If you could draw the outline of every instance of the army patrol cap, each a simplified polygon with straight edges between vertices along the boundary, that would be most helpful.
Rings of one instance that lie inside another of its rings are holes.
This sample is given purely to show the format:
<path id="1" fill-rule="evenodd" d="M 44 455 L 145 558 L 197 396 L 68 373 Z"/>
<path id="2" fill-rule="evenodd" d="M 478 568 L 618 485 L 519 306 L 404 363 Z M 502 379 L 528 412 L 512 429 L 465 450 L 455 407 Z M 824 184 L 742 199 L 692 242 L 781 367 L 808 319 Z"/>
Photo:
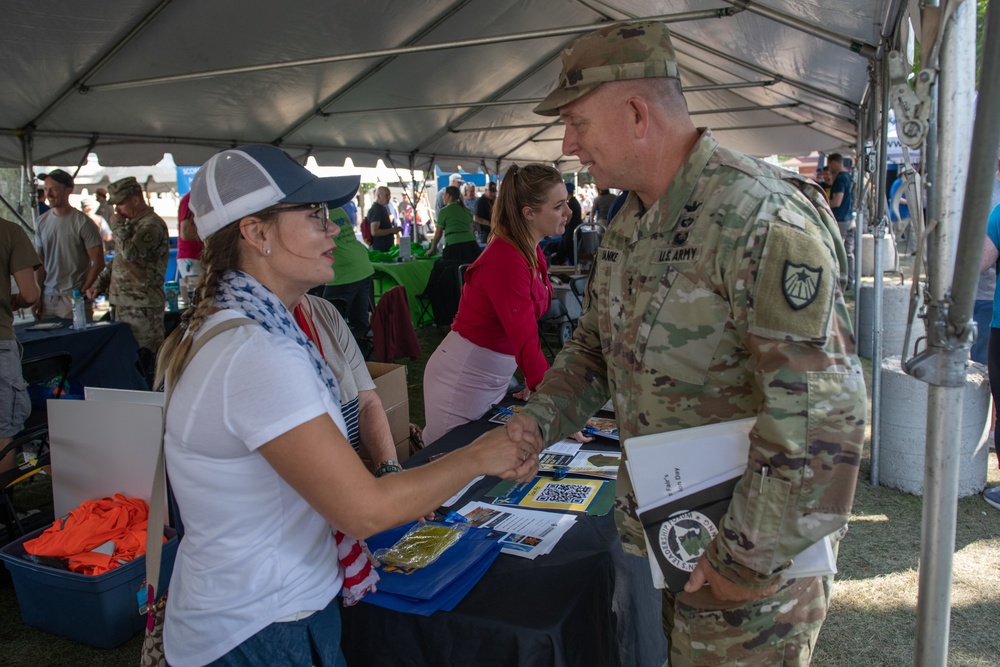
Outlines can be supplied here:
<path id="1" fill-rule="evenodd" d="M 126 177 L 110 184 L 108 189 L 109 191 L 108 202 L 113 205 L 120 204 L 132 195 L 142 195 L 143 189 L 134 177 Z"/>
<path id="2" fill-rule="evenodd" d="M 577 38 L 560 52 L 563 66 L 558 85 L 533 111 L 542 116 L 557 116 L 561 107 L 583 96 L 605 82 L 664 77 L 679 78 L 679 70 L 668 29 L 664 23 L 656 21 L 637 21 L 610 25 Z"/>

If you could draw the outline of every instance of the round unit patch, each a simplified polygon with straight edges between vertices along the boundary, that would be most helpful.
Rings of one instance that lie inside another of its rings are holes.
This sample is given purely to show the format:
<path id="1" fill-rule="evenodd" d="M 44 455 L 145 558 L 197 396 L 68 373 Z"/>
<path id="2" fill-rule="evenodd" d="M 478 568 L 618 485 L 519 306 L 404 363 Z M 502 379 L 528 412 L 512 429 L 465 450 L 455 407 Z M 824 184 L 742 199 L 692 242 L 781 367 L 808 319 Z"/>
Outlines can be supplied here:
<path id="1" fill-rule="evenodd" d="M 718 529 L 708 517 L 698 511 L 688 511 L 673 516 L 664 521 L 659 531 L 659 547 L 670 564 L 683 571 L 692 572 L 702 554 L 718 533 Z"/>

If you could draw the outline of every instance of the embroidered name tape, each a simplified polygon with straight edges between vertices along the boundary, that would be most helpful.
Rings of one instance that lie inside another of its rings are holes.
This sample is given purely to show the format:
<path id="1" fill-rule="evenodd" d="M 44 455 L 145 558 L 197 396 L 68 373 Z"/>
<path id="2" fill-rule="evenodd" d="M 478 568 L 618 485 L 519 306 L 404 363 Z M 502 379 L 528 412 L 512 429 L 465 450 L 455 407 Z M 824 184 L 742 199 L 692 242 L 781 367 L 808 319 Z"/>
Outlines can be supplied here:
<path id="1" fill-rule="evenodd" d="M 696 261 L 700 254 L 700 246 L 686 246 L 677 248 L 670 248 L 660 251 L 658 259 L 658 263 L 691 262 Z"/>
<path id="2" fill-rule="evenodd" d="M 602 261 L 617 263 L 620 261 L 621 256 L 621 252 L 617 250 L 602 248 L 599 253 L 599 259 Z"/>

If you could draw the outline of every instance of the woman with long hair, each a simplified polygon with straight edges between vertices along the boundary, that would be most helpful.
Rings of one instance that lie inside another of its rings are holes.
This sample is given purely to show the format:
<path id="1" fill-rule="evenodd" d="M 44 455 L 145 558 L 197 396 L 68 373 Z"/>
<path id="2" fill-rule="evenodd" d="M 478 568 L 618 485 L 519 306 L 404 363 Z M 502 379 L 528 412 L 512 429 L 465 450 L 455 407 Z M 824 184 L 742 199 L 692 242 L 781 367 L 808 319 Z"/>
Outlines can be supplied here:
<path id="1" fill-rule="evenodd" d="M 475 239 L 473 231 L 473 216 L 462 202 L 460 190 L 457 186 L 447 186 L 443 199 L 444 205 L 438 215 L 437 226 L 427 255 L 434 255 L 443 236 L 446 245 L 442 253 L 442 259 L 449 261 L 456 261 L 464 263 L 472 263 L 479 257 L 481 250 Z"/>
<path id="2" fill-rule="evenodd" d="M 328 219 L 327 208 L 343 205 L 358 188 L 359 177 L 316 178 L 276 146 L 252 145 L 220 152 L 203 165 L 193 181 L 191 203 L 205 247 L 202 256 L 204 270 L 196 306 L 163 346 L 158 359 L 158 380 L 165 379 L 170 400 L 166 407 L 164 449 L 170 480 L 185 529 L 172 575 L 164 625 L 165 658 L 172 665 L 343 665 L 337 592 L 351 605 L 378 581 L 357 540 L 427 514 L 479 474 L 516 478 L 528 476 L 535 461 L 527 449 L 495 431 L 428 466 L 374 478 L 349 444 L 337 380 L 320 352 L 314 332 L 301 329 L 292 311 L 308 289 L 333 279 L 332 254 L 340 228 Z"/>
<path id="3" fill-rule="evenodd" d="M 570 214 L 567 204 L 567 190 L 559 171 L 541 164 L 530 164 L 520 167 L 515 164 L 507 170 L 492 212 L 491 229 L 486 249 L 466 271 L 459 309 L 449 333 L 428 361 L 423 378 L 426 425 L 422 437 L 429 444 L 458 425 L 478 419 L 505 395 L 512 374 L 518 367 L 523 372 L 526 387 L 515 397 L 526 399 L 539 383 L 549 366 L 541 350 L 536 320 L 549 309 L 552 293 L 545 260 L 538 244 L 545 236 L 562 234 Z"/>

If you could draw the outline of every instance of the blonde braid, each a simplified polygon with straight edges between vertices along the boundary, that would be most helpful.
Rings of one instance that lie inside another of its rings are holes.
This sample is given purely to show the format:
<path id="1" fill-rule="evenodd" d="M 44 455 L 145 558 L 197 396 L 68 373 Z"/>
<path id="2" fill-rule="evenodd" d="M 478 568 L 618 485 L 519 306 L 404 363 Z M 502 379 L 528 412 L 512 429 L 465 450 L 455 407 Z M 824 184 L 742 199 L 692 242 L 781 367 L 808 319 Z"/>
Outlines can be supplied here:
<path id="1" fill-rule="evenodd" d="M 157 357 L 156 371 L 154 386 L 160 388 L 167 377 L 176 378 L 180 366 L 191 347 L 194 333 L 198 331 L 213 309 L 217 290 L 225 271 L 238 268 L 240 231 L 238 224 L 230 224 L 212 235 L 207 239 L 202 253 L 201 262 L 205 270 L 198 285 L 195 306 L 186 311 L 179 326 L 170 335 L 161 347 Z M 188 331 L 193 335 L 185 335 Z"/>

